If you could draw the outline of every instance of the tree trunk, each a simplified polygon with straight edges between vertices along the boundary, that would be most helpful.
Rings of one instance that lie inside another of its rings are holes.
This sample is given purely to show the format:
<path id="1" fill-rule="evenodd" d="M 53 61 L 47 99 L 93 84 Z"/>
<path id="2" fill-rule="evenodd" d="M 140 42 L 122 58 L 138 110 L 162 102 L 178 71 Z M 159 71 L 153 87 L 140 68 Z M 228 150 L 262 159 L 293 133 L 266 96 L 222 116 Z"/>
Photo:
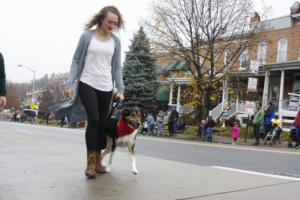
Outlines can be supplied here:
<path id="1" fill-rule="evenodd" d="M 207 107 L 206 98 L 207 94 L 204 92 L 202 92 L 201 101 L 201 119 L 206 119 L 206 118 L 208 115 L 209 109 Z"/>

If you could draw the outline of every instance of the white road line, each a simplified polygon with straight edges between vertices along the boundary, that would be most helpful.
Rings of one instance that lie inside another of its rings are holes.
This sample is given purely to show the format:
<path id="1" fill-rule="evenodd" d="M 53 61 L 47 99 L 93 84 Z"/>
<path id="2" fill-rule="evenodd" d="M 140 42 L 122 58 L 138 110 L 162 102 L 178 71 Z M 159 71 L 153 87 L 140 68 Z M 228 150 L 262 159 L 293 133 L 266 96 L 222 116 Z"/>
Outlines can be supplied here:
<path id="1" fill-rule="evenodd" d="M 251 174 L 256 175 L 269 177 L 274 178 L 283 179 L 287 180 L 300 181 L 300 178 L 291 177 L 287 176 L 277 175 L 262 173 L 253 171 L 250 171 L 238 169 L 225 167 L 217 166 L 210 166 L 213 168 L 220 169 L 224 170 L 237 172 Z"/>
<path id="2" fill-rule="evenodd" d="M 23 130 L 19 129 L 16 129 L 16 131 L 23 133 L 34 135 L 36 134 L 30 131 Z"/>
<path id="3" fill-rule="evenodd" d="M 178 139 L 171 139 L 155 138 L 143 136 L 139 136 L 139 139 L 145 140 L 149 140 L 165 142 L 169 142 L 183 144 L 191 144 L 199 146 L 203 146 L 219 148 L 236 149 L 238 149 L 248 151 L 254 151 L 272 153 L 284 154 L 295 155 L 300 155 L 300 152 L 298 151 L 284 150 L 285 149 L 280 150 L 266 149 L 258 147 L 245 146 L 245 147 L 237 145 L 235 146 L 230 145 L 226 144 L 218 143 L 207 143 L 191 141 L 186 141 Z"/>

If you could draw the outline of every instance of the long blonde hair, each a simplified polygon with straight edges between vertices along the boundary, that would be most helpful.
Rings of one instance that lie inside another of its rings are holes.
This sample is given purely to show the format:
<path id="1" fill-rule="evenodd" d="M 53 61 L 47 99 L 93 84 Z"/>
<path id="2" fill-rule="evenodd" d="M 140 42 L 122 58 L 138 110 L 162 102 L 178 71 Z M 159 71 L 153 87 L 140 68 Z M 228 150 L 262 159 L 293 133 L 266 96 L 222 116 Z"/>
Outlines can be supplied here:
<path id="1" fill-rule="evenodd" d="M 87 30 L 91 29 L 93 26 L 98 25 L 96 26 L 101 26 L 102 22 L 105 18 L 106 17 L 108 12 L 110 12 L 118 16 L 118 22 L 116 26 L 119 29 L 124 28 L 124 21 L 122 16 L 118 9 L 114 6 L 107 6 L 105 7 L 104 7 L 96 14 L 92 17 L 90 21 L 89 21 L 85 24 L 85 28 L 83 29 Z"/>

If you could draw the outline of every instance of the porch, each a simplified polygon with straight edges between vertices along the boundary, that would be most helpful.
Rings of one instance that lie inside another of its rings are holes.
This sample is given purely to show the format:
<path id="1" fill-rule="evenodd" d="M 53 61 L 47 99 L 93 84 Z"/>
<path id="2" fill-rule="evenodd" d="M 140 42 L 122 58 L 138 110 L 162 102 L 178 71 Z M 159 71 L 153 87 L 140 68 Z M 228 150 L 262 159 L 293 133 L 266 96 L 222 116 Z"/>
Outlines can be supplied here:
<path id="1" fill-rule="evenodd" d="M 282 121 L 284 127 L 288 128 L 292 124 L 294 120 L 298 110 L 298 106 L 300 102 L 300 61 L 296 61 L 292 62 L 280 63 L 265 65 L 265 74 L 264 87 L 263 100 L 262 98 L 263 105 L 266 105 L 269 101 L 273 103 L 276 112 L 276 116 Z"/>
<path id="2" fill-rule="evenodd" d="M 262 103 L 263 106 L 267 106 L 268 102 L 272 102 L 274 106 L 276 116 L 282 121 L 283 126 L 285 130 L 289 130 L 289 128 L 293 122 L 297 113 L 299 103 L 300 103 L 300 61 L 295 61 L 293 62 L 271 64 L 263 66 L 264 70 L 257 73 L 240 73 L 236 75 L 245 81 L 249 77 L 256 77 L 258 80 L 257 91 L 255 95 L 256 97 L 251 99 L 252 103 L 247 102 L 245 99 L 241 100 L 231 99 L 228 96 L 228 79 L 224 80 L 223 87 L 223 93 L 222 102 L 212 110 L 211 109 L 210 114 L 215 120 L 223 115 L 223 118 L 228 119 L 234 116 L 239 119 L 247 118 L 249 114 L 249 111 L 247 111 L 247 104 L 250 105 L 257 101 Z"/>

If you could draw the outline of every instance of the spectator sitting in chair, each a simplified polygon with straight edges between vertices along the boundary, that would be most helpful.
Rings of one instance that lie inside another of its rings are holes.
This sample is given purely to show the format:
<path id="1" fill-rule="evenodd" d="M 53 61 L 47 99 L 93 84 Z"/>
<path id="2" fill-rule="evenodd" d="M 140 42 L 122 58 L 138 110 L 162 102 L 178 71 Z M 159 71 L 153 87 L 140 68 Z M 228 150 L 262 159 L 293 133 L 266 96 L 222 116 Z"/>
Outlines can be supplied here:
<path id="1" fill-rule="evenodd" d="M 147 117 L 147 136 L 153 135 L 152 134 L 152 132 L 154 127 L 154 123 L 155 121 L 153 115 L 152 117 L 152 113 L 149 113 Z"/>

